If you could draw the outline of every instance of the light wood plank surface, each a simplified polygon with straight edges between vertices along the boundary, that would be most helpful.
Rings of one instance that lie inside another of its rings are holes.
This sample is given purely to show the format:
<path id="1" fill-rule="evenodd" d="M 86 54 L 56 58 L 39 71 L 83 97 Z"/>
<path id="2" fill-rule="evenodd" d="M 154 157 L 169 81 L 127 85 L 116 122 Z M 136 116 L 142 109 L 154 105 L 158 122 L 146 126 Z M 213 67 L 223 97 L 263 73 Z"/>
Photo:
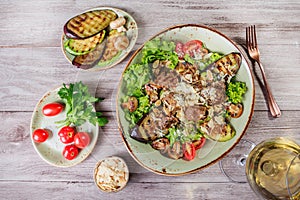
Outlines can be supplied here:
<path id="1" fill-rule="evenodd" d="M 141 1 L 135 0 L 113 1 L 105 1 L 88 0 L 84 1 L 58 0 L 29 0 L 25 2 L 21 0 L 0 1 L 1 12 L 0 17 L 0 118 L 1 122 L 0 131 L 0 199 L 67 199 L 231 199 L 258 199 L 247 183 L 232 183 L 222 173 L 217 163 L 196 173 L 178 177 L 166 177 L 152 173 L 137 164 L 127 151 L 118 130 L 115 115 L 115 94 L 120 76 L 133 52 L 152 36 L 167 27 L 179 24 L 192 23 L 208 25 L 222 32 L 241 46 L 245 46 L 245 27 L 256 23 L 262 60 L 274 95 L 282 111 L 282 117 L 274 120 L 270 117 L 259 81 L 261 77 L 257 66 L 251 66 L 255 76 L 256 97 L 254 114 L 244 138 L 257 143 L 271 137 L 288 136 L 300 143 L 299 123 L 300 109 L 300 2 L 296 0 L 237 1 L 233 0 L 224 1 L 196 0 L 157 0 Z M 83 162 L 71 168 L 58 168 L 49 165 L 40 158 L 33 148 L 30 137 L 30 122 L 33 109 L 44 93 L 58 86 L 84 78 L 88 74 L 71 66 L 64 57 L 61 48 L 62 27 L 69 18 L 86 10 L 99 6 L 107 6 L 121 8 L 128 12 L 136 19 L 139 29 L 139 36 L 133 50 L 125 60 L 113 68 L 92 74 L 90 81 L 95 81 L 98 85 L 94 89 L 96 96 L 106 98 L 103 102 L 96 104 L 96 109 L 102 112 L 111 122 L 101 129 L 98 142 L 91 155 Z M 93 181 L 93 168 L 98 160 L 111 155 L 123 157 L 130 169 L 130 180 L 125 189 L 117 193 L 109 194 L 99 191 Z"/>

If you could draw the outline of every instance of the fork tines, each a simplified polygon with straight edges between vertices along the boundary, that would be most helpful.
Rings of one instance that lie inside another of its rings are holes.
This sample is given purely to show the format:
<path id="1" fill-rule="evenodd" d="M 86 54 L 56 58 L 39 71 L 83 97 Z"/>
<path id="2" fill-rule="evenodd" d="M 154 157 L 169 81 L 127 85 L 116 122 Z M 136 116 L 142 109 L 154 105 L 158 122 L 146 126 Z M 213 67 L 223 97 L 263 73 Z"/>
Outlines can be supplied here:
<path id="1" fill-rule="evenodd" d="M 256 34 L 255 25 L 250 25 L 252 26 L 246 27 L 246 43 L 247 47 L 253 49 L 253 48 L 257 48 L 257 43 Z"/>

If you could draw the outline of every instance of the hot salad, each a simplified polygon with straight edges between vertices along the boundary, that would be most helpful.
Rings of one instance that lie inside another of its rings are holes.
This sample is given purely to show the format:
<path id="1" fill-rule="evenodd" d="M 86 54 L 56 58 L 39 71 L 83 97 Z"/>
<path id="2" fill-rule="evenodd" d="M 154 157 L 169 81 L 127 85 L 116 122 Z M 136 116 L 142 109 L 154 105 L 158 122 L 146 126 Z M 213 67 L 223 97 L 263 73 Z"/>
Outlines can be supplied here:
<path id="1" fill-rule="evenodd" d="M 205 143 L 206 139 L 208 139 L 224 142 L 229 140 L 235 136 L 235 130 L 230 122 L 231 118 L 237 118 L 241 116 L 243 112 L 243 96 L 247 89 L 245 82 L 237 81 L 235 77 L 241 65 L 241 55 L 238 53 L 232 53 L 225 55 L 219 52 L 211 52 L 201 40 L 179 41 L 166 41 L 157 37 L 146 43 L 137 58 L 137 62 L 129 66 L 124 73 L 123 78 L 124 82 L 121 89 L 125 95 L 121 99 L 121 106 L 130 125 L 130 135 L 133 139 L 149 144 L 163 155 L 173 159 L 178 159 L 193 160 L 196 155 L 196 150 L 201 148 Z"/>

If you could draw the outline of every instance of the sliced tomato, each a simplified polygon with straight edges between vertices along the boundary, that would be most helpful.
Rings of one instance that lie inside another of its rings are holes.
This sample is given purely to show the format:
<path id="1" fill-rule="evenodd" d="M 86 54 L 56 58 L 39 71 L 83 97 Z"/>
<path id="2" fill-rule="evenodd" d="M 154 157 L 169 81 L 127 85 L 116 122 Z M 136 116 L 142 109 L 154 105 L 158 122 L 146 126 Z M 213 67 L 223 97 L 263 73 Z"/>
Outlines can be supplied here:
<path id="1" fill-rule="evenodd" d="M 183 151 L 184 157 L 182 158 L 189 161 L 194 159 L 196 154 L 196 150 L 194 144 L 192 143 L 187 143 L 189 142 L 183 144 Z"/>
<path id="2" fill-rule="evenodd" d="M 201 139 L 194 141 L 193 142 L 194 145 L 196 150 L 197 150 L 203 147 L 206 141 L 206 139 L 207 138 L 203 137 Z"/>
<path id="3" fill-rule="evenodd" d="M 182 51 L 183 49 L 184 54 L 188 54 L 192 57 L 194 57 L 194 53 L 197 52 L 201 52 L 201 47 L 202 49 L 203 43 L 199 40 L 193 40 L 186 42 L 184 45 Z"/>

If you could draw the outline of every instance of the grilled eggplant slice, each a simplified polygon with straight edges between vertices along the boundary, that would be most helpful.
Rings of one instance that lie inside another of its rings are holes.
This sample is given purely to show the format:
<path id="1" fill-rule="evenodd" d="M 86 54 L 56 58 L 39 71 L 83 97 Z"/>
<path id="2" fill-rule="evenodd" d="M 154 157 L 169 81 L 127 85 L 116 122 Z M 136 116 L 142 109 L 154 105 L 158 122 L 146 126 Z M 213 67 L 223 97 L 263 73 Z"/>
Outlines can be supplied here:
<path id="1" fill-rule="evenodd" d="M 240 53 L 231 53 L 227 55 L 226 55 L 218 60 L 214 63 L 213 63 L 211 67 L 216 70 L 220 73 L 226 74 L 230 76 L 234 76 L 236 74 L 240 67 L 242 59 Z"/>
<path id="2" fill-rule="evenodd" d="M 104 29 L 109 26 L 110 22 L 114 21 L 117 17 L 117 15 L 114 11 L 110 10 L 93 10 L 95 11 L 91 11 L 84 13 L 83 13 L 72 18 L 66 23 L 64 27 L 64 31 L 65 35 L 69 38 L 78 39 L 85 39 L 87 38 L 95 35 Z"/>
<path id="3" fill-rule="evenodd" d="M 102 30 L 102 31 L 95 35 L 86 39 L 68 39 L 64 44 L 66 51 L 73 55 L 83 55 L 88 53 L 92 51 L 96 46 L 102 42 L 105 36 L 106 31 L 104 30 Z"/>
<path id="4" fill-rule="evenodd" d="M 137 124 L 132 130 L 130 134 L 131 137 L 136 140 L 142 142 L 146 143 L 154 140 L 158 138 L 158 135 L 155 133 L 156 129 L 154 126 L 155 126 L 155 123 L 149 114 L 148 114 L 141 119 L 140 123 Z"/>
<path id="5" fill-rule="evenodd" d="M 220 142 L 225 142 L 233 138 L 236 134 L 236 132 L 232 125 L 228 123 L 224 124 L 218 124 L 214 123 L 213 126 L 209 126 L 208 124 L 210 123 L 205 123 L 201 125 L 200 129 L 204 134 L 207 137 L 213 140 Z"/>
<path id="6" fill-rule="evenodd" d="M 87 69 L 92 68 L 101 58 L 103 54 L 105 47 L 106 44 L 105 39 L 103 42 L 97 45 L 95 49 L 87 54 L 83 55 L 79 55 L 74 58 L 72 62 L 72 64 L 78 67 L 78 68 Z"/>
<path id="7" fill-rule="evenodd" d="M 178 123 L 178 119 L 173 116 L 166 116 L 161 106 L 160 107 L 154 108 L 140 120 L 137 124 L 132 130 L 130 134 L 132 138 L 145 143 L 150 142 L 162 137 L 167 133 L 169 128 L 174 126 Z"/>

